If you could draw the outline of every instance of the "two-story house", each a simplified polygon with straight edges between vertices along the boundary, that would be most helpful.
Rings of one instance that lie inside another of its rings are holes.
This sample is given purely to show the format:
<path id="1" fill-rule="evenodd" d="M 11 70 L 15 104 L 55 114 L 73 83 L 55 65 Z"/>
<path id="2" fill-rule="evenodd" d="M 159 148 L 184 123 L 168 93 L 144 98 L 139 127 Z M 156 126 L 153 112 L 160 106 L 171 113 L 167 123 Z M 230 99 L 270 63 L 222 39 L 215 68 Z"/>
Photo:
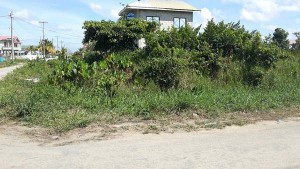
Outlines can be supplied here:
<path id="1" fill-rule="evenodd" d="M 0 54 L 5 56 L 9 56 L 11 55 L 12 45 L 11 36 L 0 36 Z M 21 49 L 21 43 L 18 37 L 14 36 L 13 39 L 14 51 L 15 55 L 18 55 L 20 53 Z"/>
<path id="2" fill-rule="evenodd" d="M 173 26 L 178 28 L 184 26 L 188 24 L 192 25 L 193 21 L 193 12 L 197 11 L 201 11 L 183 1 L 175 0 L 140 0 L 127 5 L 119 12 L 119 16 L 121 16 L 127 18 L 140 18 L 144 20 L 151 21 L 156 21 L 160 23 L 161 24 L 161 28 L 164 29 L 169 28 Z"/>
<path id="3" fill-rule="evenodd" d="M 129 19 L 132 18 L 140 18 L 146 21 L 156 21 L 160 23 L 162 29 L 167 29 L 171 27 L 179 28 L 184 27 L 188 24 L 192 26 L 193 22 L 193 13 L 199 10 L 183 1 L 177 0 L 140 0 L 127 5 L 119 12 L 119 16 Z M 139 47 L 144 47 L 146 42 L 142 39 L 137 42 Z"/>

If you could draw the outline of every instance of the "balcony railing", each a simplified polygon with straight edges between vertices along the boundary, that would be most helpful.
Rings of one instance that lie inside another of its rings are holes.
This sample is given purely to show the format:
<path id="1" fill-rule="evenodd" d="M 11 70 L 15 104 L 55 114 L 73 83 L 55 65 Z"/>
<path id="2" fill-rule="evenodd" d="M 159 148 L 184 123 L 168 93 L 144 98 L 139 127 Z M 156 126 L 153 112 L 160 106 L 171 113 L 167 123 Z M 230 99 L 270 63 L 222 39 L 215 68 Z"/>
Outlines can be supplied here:
<path id="1" fill-rule="evenodd" d="M 12 48 L 10 47 L 2 47 L 2 50 L 12 50 Z M 21 50 L 21 47 L 14 47 L 14 50 L 18 51 Z"/>

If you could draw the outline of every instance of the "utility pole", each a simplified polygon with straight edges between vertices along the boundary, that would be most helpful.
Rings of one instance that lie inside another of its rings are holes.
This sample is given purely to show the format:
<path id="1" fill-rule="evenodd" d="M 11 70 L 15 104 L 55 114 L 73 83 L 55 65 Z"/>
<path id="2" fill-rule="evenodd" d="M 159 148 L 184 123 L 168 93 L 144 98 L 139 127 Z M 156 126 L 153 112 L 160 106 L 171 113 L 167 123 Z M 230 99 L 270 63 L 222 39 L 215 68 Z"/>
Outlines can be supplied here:
<path id="1" fill-rule="evenodd" d="M 9 15 L 11 19 L 11 59 L 14 60 L 14 46 L 13 31 L 13 19 L 14 15 L 13 17 L 13 11 L 11 11 L 10 15 Z"/>
<path id="2" fill-rule="evenodd" d="M 62 50 L 62 45 L 63 41 L 59 41 L 61 42 L 61 48 Z"/>
<path id="3" fill-rule="evenodd" d="M 57 40 L 57 44 L 56 47 L 57 49 L 55 50 L 59 51 L 58 41 L 58 37 L 60 36 L 56 36 Z"/>
<path id="4" fill-rule="evenodd" d="M 45 33 L 44 24 L 49 22 L 42 21 L 38 22 L 43 24 L 43 57 L 45 60 Z"/>

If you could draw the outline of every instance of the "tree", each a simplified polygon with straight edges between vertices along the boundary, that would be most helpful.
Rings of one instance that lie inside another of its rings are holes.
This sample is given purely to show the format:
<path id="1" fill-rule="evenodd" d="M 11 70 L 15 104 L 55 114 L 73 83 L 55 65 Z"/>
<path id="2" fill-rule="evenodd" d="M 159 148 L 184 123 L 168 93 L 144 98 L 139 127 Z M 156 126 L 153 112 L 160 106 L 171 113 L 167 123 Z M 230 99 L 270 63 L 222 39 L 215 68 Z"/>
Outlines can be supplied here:
<path id="1" fill-rule="evenodd" d="M 38 47 L 36 46 L 31 45 L 25 49 L 31 52 L 37 51 L 38 49 Z"/>
<path id="2" fill-rule="evenodd" d="M 300 32 L 295 32 L 294 34 L 297 38 L 295 42 L 292 46 L 292 48 L 293 50 L 300 51 Z"/>
<path id="3" fill-rule="evenodd" d="M 47 39 L 44 40 L 45 45 L 45 51 L 46 55 L 53 54 L 57 53 L 56 52 L 56 51 L 52 42 L 53 41 L 51 41 Z M 43 40 L 41 41 L 40 42 L 38 47 L 42 52 L 43 50 Z"/>
<path id="4" fill-rule="evenodd" d="M 148 33 L 156 30 L 157 26 L 156 22 L 147 22 L 140 19 L 123 20 L 121 19 L 116 22 L 110 21 L 85 21 L 83 27 L 85 36 L 83 42 L 84 43 L 92 44 L 94 47 L 94 51 L 99 51 L 103 53 L 107 54 L 119 51 L 128 50 L 135 50 L 137 47 L 136 40 L 143 37 L 144 35 Z"/>
<path id="5" fill-rule="evenodd" d="M 276 28 L 272 38 L 273 42 L 280 48 L 288 50 L 289 48 L 289 43 L 288 36 L 290 34 L 283 29 L 281 28 Z"/>

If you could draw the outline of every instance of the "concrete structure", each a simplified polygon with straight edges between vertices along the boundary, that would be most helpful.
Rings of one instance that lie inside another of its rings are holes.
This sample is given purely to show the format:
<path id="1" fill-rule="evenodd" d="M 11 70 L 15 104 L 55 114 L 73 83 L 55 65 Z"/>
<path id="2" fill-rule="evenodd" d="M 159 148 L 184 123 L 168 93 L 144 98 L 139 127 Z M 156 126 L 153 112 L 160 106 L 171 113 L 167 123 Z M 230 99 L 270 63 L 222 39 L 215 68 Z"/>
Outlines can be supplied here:
<path id="1" fill-rule="evenodd" d="M 140 18 L 147 21 L 158 21 L 161 25 L 161 29 L 167 29 L 173 27 L 177 28 L 184 27 L 188 24 L 192 26 L 193 22 L 193 12 L 200 11 L 194 7 L 182 1 L 176 0 L 142 0 L 127 5 L 119 12 L 119 16 L 129 19 L 132 18 Z M 138 47 L 144 47 L 145 43 L 143 39 L 137 41 Z"/>
<path id="2" fill-rule="evenodd" d="M 0 54 L 6 56 L 10 56 L 11 54 L 12 46 L 11 41 L 11 37 L 9 36 L 0 36 Z M 15 36 L 13 37 L 14 41 L 14 52 L 16 55 L 20 55 L 19 54 L 22 49 L 21 48 L 21 43 L 18 37 Z"/>
<path id="3" fill-rule="evenodd" d="M 186 26 L 186 24 L 192 25 L 193 21 L 193 12 L 195 11 L 199 11 L 199 10 L 192 6 L 182 1 L 174 0 L 141 0 L 143 1 L 138 1 L 127 5 L 120 11 L 119 16 L 127 18 L 140 18 L 144 20 L 151 21 L 156 21 L 160 23 L 162 29 L 166 29 L 172 27 L 172 26 L 177 27 L 177 28 Z"/>

